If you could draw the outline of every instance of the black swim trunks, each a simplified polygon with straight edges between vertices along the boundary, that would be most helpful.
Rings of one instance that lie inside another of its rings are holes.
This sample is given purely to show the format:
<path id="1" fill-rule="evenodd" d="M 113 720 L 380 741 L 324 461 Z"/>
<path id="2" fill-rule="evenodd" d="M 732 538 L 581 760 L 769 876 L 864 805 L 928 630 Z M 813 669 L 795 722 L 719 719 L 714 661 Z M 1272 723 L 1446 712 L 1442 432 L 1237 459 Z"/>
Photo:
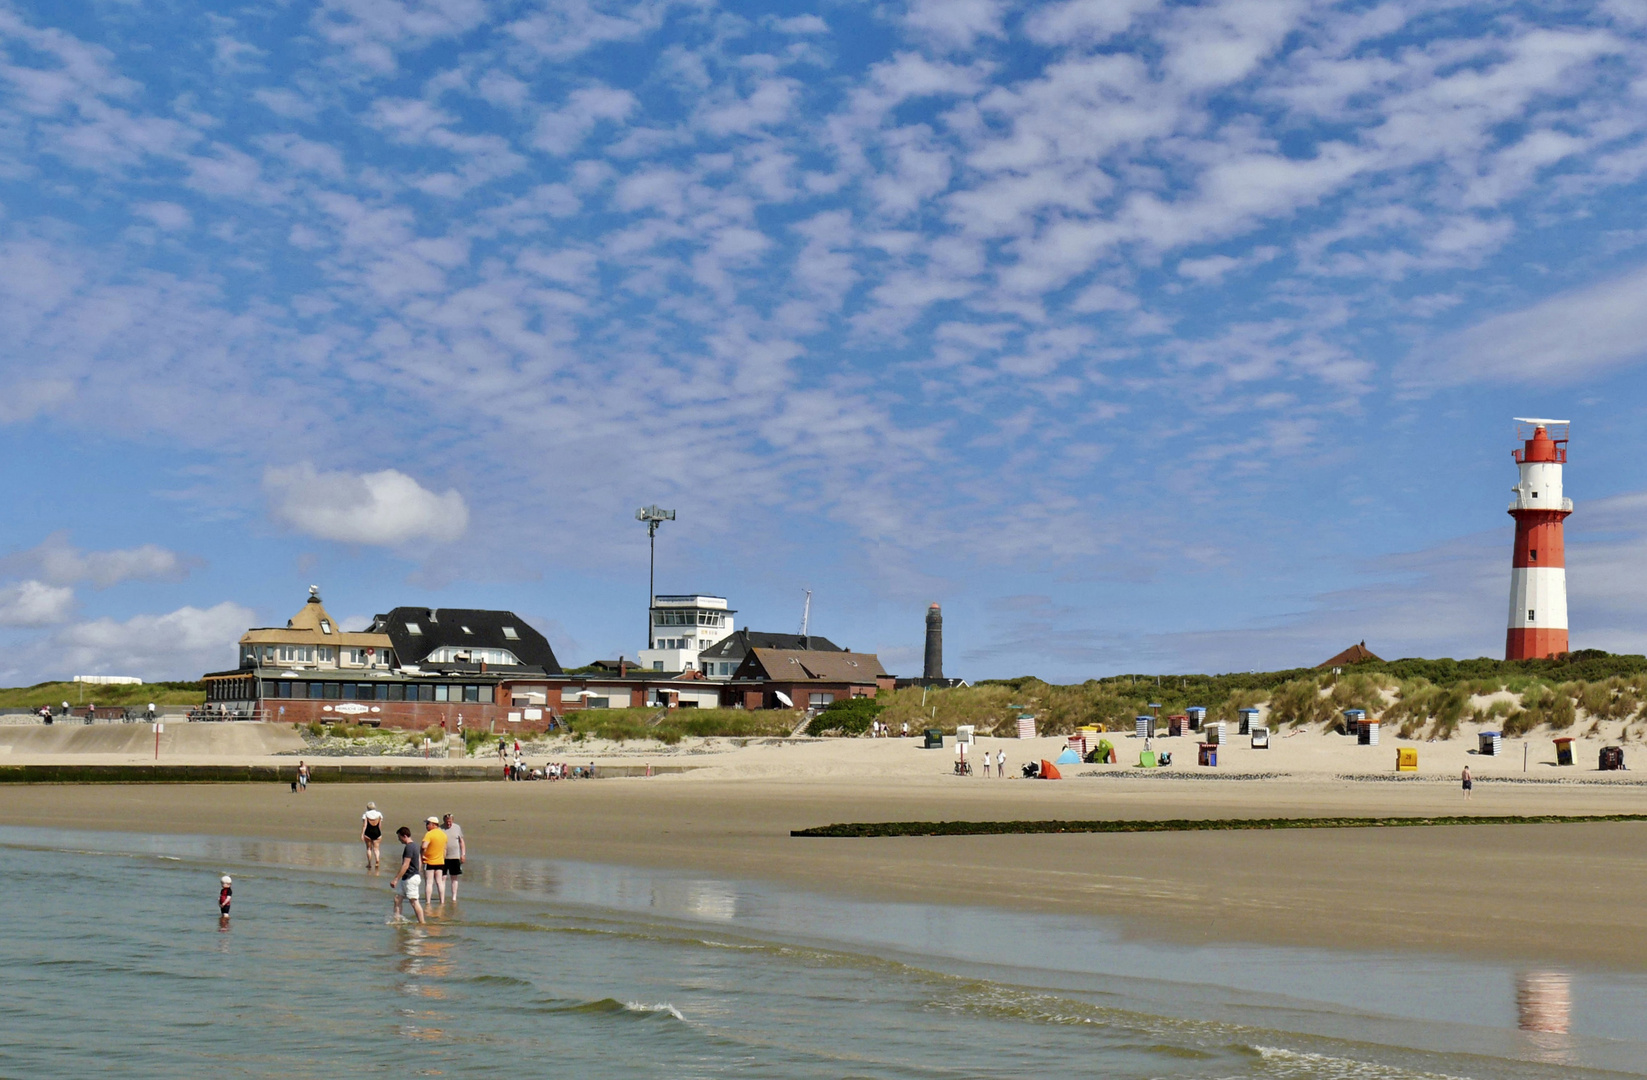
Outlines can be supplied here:
<path id="1" fill-rule="evenodd" d="M 448 856 L 445 865 L 445 871 L 448 877 L 462 876 L 462 860 Z"/>

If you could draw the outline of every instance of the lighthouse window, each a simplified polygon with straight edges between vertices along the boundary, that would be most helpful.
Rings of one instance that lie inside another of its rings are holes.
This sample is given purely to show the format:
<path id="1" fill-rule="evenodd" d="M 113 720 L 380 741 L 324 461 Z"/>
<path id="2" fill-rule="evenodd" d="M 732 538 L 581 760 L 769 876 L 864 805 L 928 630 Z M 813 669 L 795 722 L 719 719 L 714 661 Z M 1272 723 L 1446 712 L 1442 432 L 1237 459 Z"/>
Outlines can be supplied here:
<path id="1" fill-rule="evenodd" d="M 1536 561 L 1538 557 L 1537 549 L 1530 549 L 1530 561 Z"/>
<path id="2" fill-rule="evenodd" d="M 1538 496 L 1538 492 L 1536 491 L 1531 492 L 1531 497 L 1536 499 Z"/>
<path id="3" fill-rule="evenodd" d="M 1528 609 L 1528 621 L 1534 621 L 1535 616 L 1534 609 Z"/>

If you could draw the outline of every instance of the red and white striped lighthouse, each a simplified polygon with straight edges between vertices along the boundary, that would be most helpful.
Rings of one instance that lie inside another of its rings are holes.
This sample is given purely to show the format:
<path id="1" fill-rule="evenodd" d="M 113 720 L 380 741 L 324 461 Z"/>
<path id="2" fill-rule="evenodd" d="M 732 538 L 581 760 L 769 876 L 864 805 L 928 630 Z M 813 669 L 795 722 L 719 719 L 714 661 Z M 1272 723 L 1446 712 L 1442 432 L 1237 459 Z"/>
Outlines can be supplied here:
<path id="1" fill-rule="evenodd" d="M 1506 649 L 1506 660 L 1544 658 L 1569 652 L 1563 521 L 1572 511 L 1572 501 L 1563 495 L 1563 467 L 1567 457 L 1568 421 L 1516 418 L 1522 447 L 1512 452 L 1521 473 L 1509 511 L 1516 524 Z"/>

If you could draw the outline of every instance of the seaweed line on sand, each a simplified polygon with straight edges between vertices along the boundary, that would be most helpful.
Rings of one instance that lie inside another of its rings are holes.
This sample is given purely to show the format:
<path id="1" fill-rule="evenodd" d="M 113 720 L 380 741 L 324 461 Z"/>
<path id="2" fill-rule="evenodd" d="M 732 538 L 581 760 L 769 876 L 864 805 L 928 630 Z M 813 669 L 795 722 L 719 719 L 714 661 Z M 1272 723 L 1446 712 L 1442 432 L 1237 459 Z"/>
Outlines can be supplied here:
<path id="1" fill-rule="evenodd" d="M 853 838 L 910 836 L 1005 835 L 1065 833 L 1125 833 L 1410 827 L 1428 827 L 1470 825 L 1517 825 L 1647 821 L 1647 814 L 1414 816 L 1406 817 L 1327 817 L 1232 819 L 1126 819 L 1087 821 L 1035 820 L 1003 821 L 921 821 L 835 824 L 791 831 L 791 837 L 848 837 Z"/>

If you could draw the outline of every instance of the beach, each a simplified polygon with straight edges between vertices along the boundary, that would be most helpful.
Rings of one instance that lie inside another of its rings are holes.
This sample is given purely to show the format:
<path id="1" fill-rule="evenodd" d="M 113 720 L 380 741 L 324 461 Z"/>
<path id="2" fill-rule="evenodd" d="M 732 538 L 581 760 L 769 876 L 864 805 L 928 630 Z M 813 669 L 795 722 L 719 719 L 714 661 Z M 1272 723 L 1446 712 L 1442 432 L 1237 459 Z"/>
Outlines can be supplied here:
<path id="1" fill-rule="evenodd" d="M 919 751 L 910 740 L 750 740 L 750 745 L 578 746 L 555 758 L 577 764 L 632 764 L 643 760 L 702 766 L 673 775 L 551 782 L 320 783 L 297 795 L 284 784 L 6 785 L 3 824 L 79 829 L 263 837 L 312 842 L 353 840 L 365 801 L 376 800 L 391 827 L 450 810 L 463 823 L 477 859 L 493 856 L 560 859 L 697 872 L 851 898 L 998 908 L 1107 919 L 1134 937 L 1184 943 L 1245 942 L 1352 950 L 1434 952 L 1531 962 L 1647 969 L 1647 932 L 1639 920 L 1639 898 L 1647 882 L 1647 822 L 1286 831 L 832 839 L 791 838 L 790 830 L 847 821 L 1282 817 L 1309 816 L 1615 814 L 1647 811 L 1647 790 L 1623 774 L 1522 763 L 1519 754 L 1477 760 L 1461 743 L 1425 749 L 1431 761 L 1454 750 L 1482 779 L 1466 803 L 1455 777 L 1430 768 L 1413 778 L 1394 779 L 1393 749 L 1311 734 L 1308 753 L 1235 752 L 1220 772 L 1068 766 L 1061 782 L 1019 779 L 1015 765 L 1062 740 L 985 741 L 1010 753 L 1008 778 L 948 776 L 954 750 Z"/>

